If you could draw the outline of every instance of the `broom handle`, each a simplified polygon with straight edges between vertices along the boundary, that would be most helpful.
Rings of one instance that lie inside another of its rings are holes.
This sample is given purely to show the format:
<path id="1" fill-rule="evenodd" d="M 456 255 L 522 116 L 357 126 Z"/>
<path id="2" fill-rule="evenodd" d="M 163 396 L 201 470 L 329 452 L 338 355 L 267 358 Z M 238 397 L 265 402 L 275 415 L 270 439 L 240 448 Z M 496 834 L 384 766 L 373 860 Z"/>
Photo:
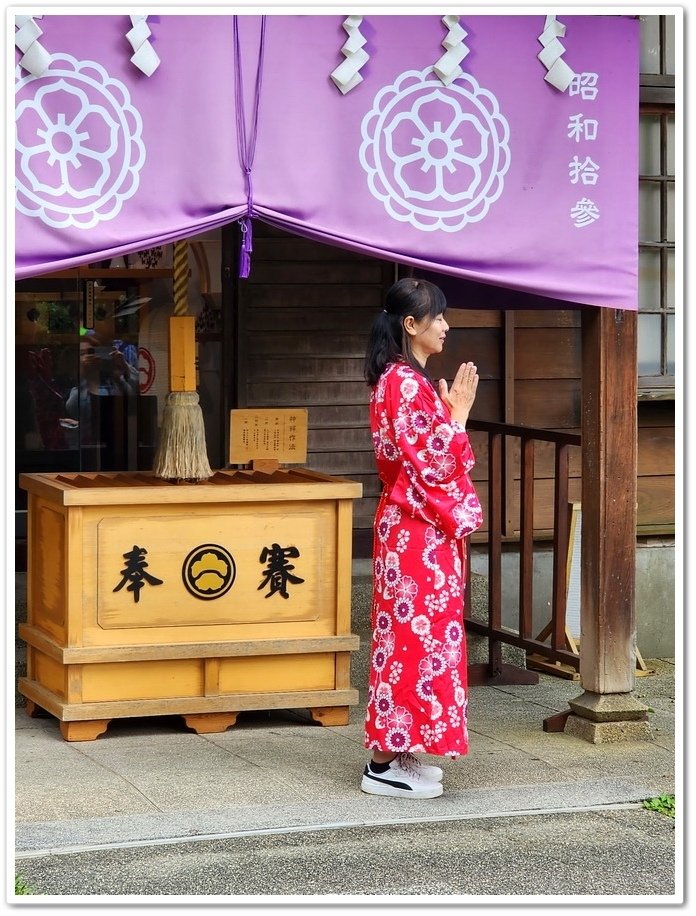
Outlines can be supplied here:
<path id="1" fill-rule="evenodd" d="M 188 242 L 185 240 L 179 240 L 174 243 L 173 264 L 173 281 L 174 315 L 177 316 L 186 315 L 188 308 Z"/>
<path id="2" fill-rule="evenodd" d="M 212 475 L 206 452 L 204 420 L 197 393 L 195 361 L 195 316 L 187 314 L 188 272 L 188 243 L 184 240 L 175 242 L 173 280 L 174 314 L 169 320 L 169 369 L 170 391 L 167 397 L 153 469 L 154 476 L 168 480 L 204 480 Z"/>
<path id="3" fill-rule="evenodd" d="M 174 242 L 173 273 L 174 316 L 169 320 L 169 338 L 170 392 L 196 391 L 195 350 L 195 317 L 187 315 L 188 301 L 188 243 L 185 239 Z"/>

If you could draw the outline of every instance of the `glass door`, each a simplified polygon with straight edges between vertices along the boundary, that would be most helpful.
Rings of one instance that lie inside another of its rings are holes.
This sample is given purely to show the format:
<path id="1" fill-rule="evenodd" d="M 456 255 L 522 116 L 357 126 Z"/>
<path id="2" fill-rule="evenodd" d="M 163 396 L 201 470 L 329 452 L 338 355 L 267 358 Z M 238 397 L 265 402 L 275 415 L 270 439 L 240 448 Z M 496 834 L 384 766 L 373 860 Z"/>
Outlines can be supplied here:
<path id="1" fill-rule="evenodd" d="M 79 383 L 78 342 L 82 311 L 79 282 L 76 278 L 56 280 L 37 279 L 17 282 L 15 299 L 16 373 L 15 408 L 16 462 L 18 472 L 74 471 L 80 468 L 79 443 L 64 423 L 67 413 L 66 404 L 71 388 Z"/>
<path id="2" fill-rule="evenodd" d="M 141 328 L 152 299 L 152 285 L 159 283 L 166 288 L 165 300 L 171 299 L 171 271 L 163 270 L 160 277 L 154 279 L 150 270 L 79 269 L 17 282 L 15 298 L 16 374 L 15 415 L 16 473 L 145 470 L 152 468 L 157 438 L 158 396 L 150 391 L 151 376 L 147 359 L 153 348 L 141 348 Z M 17 536 L 23 538 L 26 527 L 26 494 L 16 486 Z"/>
<path id="3" fill-rule="evenodd" d="M 16 406 L 15 415 L 16 473 L 102 472 L 150 470 L 153 466 L 158 434 L 169 389 L 169 323 L 173 310 L 172 245 L 168 245 L 81 267 L 18 281 L 15 287 Z M 190 239 L 188 313 L 196 317 L 197 382 L 204 419 L 209 460 L 214 468 L 226 464 L 227 399 L 222 395 L 231 371 L 223 372 L 222 269 L 222 231 L 212 230 Z M 18 570 L 24 567 L 27 497 L 16 483 L 16 538 Z"/>
<path id="4" fill-rule="evenodd" d="M 139 362 L 139 331 L 141 311 L 152 298 L 142 294 L 141 284 L 126 278 L 90 277 L 82 280 L 83 320 L 77 332 L 77 377 L 66 396 L 65 416 L 60 420 L 71 447 L 79 449 L 79 468 L 85 471 L 131 471 L 151 467 L 154 429 L 149 430 L 149 436 L 139 429 L 140 414 L 147 408 L 151 398 L 144 394 L 141 405 Z"/>

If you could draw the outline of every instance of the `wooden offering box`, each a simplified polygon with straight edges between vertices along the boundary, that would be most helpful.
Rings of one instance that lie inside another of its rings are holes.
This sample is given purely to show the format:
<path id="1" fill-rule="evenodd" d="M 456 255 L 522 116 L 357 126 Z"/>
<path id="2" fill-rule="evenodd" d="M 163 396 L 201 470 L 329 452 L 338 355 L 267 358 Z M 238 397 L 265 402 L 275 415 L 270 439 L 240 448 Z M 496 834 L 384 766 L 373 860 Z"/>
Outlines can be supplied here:
<path id="1" fill-rule="evenodd" d="M 350 687 L 350 658 L 360 641 L 351 631 L 352 500 L 361 496 L 361 484 L 303 469 L 278 469 L 270 473 L 251 470 L 221 470 L 203 484 L 174 484 L 145 473 L 23 474 L 19 483 L 28 493 L 28 620 L 18 631 L 28 647 L 27 676 L 18 681 L 31 715 L 45 709 L 59 719 L 62 736 L 69 741 L 92 740 L 104 731 L 112 718 L 180 714 L 197 733 L 224 731 L 243 709 L 307 708 L 315 720 L 327 725 L 348 724 L 350 706 L 358 703 L 358 692 Z"/>

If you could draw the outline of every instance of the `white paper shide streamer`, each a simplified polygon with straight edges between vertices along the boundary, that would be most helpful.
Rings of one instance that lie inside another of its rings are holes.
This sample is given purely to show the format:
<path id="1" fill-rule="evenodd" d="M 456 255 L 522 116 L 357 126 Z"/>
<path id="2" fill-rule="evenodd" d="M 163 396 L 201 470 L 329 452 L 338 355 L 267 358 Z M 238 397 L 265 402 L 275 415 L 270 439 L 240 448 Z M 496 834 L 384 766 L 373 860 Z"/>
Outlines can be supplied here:
<path id="1" fill-rule="evenodd" d="M 364 80 L 359 71 L 370 58 L 364 48 L 366 40 L 360 32 L 360 27 L 363 17 L 359 16 L 347 16 L 342 25 L 348 36 L 341 49 L 345 59 L 331 74 L 331 78 L 340 91 L 344 95 Z"/>
<path id="2" fill-rule="evenodd" d="M 135 53 L 129 58 L 134 65 L 149 77 L 159 66 L 160 60 L 149 39 L 152 33 L 147 23 L 147 15 L 130 15 L 132 28 L 125 34 Z"/>
<path id="3" fill-rule="evenodd" d="M 459 23 L 460 16 L 450 15 L 444 15 L 441 21 L 449 31 L 442 43 L 446 53 L 434 64 L 433 69 L 444 85 L 448 85 L 455 79 L 463 73 L 460 63 L 469 54 L 469 49 L 464 45 L 463 40 L 468 34 Z"/>
<path id="4" fill-rule="evenodd" d="M 15 15 L 15 43 L 23 55 L 19 62 L 21 67 L 34 76 L 41 76 L 48 69 L 50 62 L 50 55 L 37 39 L 44 33 L 34 20 L 43 18 L 42 15 L 31 16 L 27 15 Z"/>
<path id="5" fill-rule="evenodd" d="M 558 39 L 565 36 L 566 26 L 558 21 L 554 15 L 546 15 L 545 20 L 544 30 L 538 39 L 543 46 L 542 50 L 537 56 L 547 71 L 544 79 L 561 92 L 567 89 L 573 77 L 574 73 L 562 59 L 566 49 Z"/>

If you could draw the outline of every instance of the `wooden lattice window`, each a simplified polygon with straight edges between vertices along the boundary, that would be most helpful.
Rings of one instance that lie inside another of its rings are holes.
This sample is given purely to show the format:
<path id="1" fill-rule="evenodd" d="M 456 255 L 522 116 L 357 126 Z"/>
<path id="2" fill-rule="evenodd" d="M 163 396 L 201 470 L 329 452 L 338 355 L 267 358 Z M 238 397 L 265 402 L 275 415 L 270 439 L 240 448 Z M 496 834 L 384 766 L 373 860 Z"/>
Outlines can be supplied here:
<path id="1" fill-rule="evenodd" d="M 639 277 L 638 356 L 639 394 L 640 399 L 673 398 L 675 380 L 675 226 L 677 135 L 675 120 L 675 16 L 642 16 L 641 21 L 641 80 L 639 188 Z"/>

